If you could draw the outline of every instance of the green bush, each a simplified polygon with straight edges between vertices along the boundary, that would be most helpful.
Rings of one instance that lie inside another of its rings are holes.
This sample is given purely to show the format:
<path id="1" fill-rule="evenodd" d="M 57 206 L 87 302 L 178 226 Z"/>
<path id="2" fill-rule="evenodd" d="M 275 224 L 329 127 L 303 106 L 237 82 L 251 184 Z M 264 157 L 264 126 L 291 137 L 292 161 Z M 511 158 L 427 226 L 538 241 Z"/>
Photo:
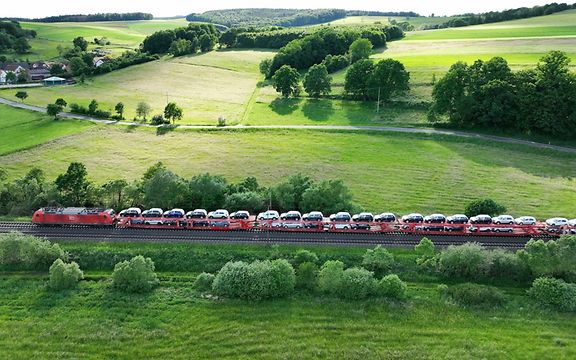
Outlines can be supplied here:
<path id="1" fill-rule="evenodd" d="M 576 311 L 576 284 L 567 283 L 559 279 L 544 277 L 535 279 L 532 286 L 528 293 L 532 297 L 542 305 L 549 306 L 564 311 Z"/>
<path id="2" fill-rule="evenodd" d="M 377 283 L 374 277 L 374 273 L 363 268 L 350 268 L 343 272 L 342 280 L 338 295 L 343 298 L 348 299 L 364 299 L 376 293 Z"/>
<path id="3" fill-rule="evenodd" d="M 506 211 L 506 207 L 498 203 L 491 199 L 482 199 L 473 201 L 466 206 L 464 214 L 470 217 L 475 216 L 481 214 L 486 214 L 492 216 L 500 215 Z"/>
<path id="4" fill-rule="evenodd" d="M 418 245 L 416 245 L 414 249 L 418 257 L 416 260 L 417 265 L 421 268 L 427 271 L 435 270 L 436 266 L 436 255 L 435 246 L 431 240 L 425 237 L 421 239 Z"/>
<path id="5" fill-rule="evenodd" d="M 56 259 L 49 269 L 50 278 L 49 279 L 51 289 L 57 290 L 70 289 L 76 287 L 78 281 L 84 278 L 83 272 L 80 269 L 77 263 L 73 262 L 68 264 L 64 263 L 61 259 Z"/>
<path id="6" fill-rule="evenodd" d="M 46 240 L 42 240 L 33 236 L 27 235 L 17 232 L 0 234 L 0 268 L 3 270 L 33 270 L 46 271 L 56 259 L 68 260 L 67 254 L 62 250 L 58 244 L 53 244 Z"/>
<path id="7" fill-rule="evenodd" d="M 362 267 L 375 273 L 377 276 L 381 276 L 389 272 L 394 263 L 394 259 L 393 255 L 384 248 L 379 245 L 372 249 L 368 249 L 363 257 L 362 263 Z"/>
<path id="8" fill-rule="evenodd" d="M 467 243 L 460 246 L 450 246 L 439 255 L 438 268 L 441 274 L 447 277 L 463 278 L 468 279 L 477 279 L 486 275 L 490 266 L 488 256 L 488 252 L 484 250 L 482 246 L 477 243 Z"/>
<path id="9" fill-rule="evenodd" d="M 488 253 L 488 264 L 489 262 L 488 276 L 492 278 L 499 278 L 517 280 L 525 280 L 529 278 L 531 274 L 530 270 L 526 264 L 521 260 L 517 254 L 501 249 L 496 249 Z"/>
<path id="10" fill-rule="evenodd" d="M 340 261 L 336 260 L 330 260 L 325 262 L 322 266 L 318 276 L 318 281 L 320 290 L 326 293 L 332 294 L 336 294 L 340 290 L 343 279 L 344 268 L 344 264 Z"/>
<path id="11" fill-rule="evenodd" d="M 535 276 L 559 277 L 571 281 L 576 281 L 576 265 L 574 261 L 576 258 L 576 236 L 561 236 L 559 239 L 547 241 L 539 240 L 531 240 L 526 244 L 525 249 L 518 251 L 518 255 L 525 265 L 527 265 Z"/>
<path id="12" fill-rule="evenodd" d="M 384 277 L 379 281 L 378 286 L 380 294 L 385 297 L 394 299 L 398 300 L 402 300 L 406 298 L 407 286 L 396 274 L 391 274 Z"/>
<path id="13" fill-rule="evenodd" d="M 296 287 L 307 290 L 312 291 L 316 290 L 318 283 L 318 267 L 315 263 L 309 262 L 302 262 L 298 267 L 296 281 Z"/>
<path id="14" fill-rule="evenodd" d="M 229 262 L 219 271 L 214 280 L 212 290 L 217 294 L 234 298 L 238 298 L 256 300 L 285 297 L 293 292 L 296 280 L 292 265 L 283 259 L 276 260 L 256 261 L 250 264 L 243 262 Z"/>
<path id="15" fill-rule="evenodd" d="M 128 261 L 123 261 L 117 264 L 116 265 L 112 274 L 112 282 L 114 287 L 126 292 L 142 293 L 151 291 L 159 282 L 158 278 L 155 272 L 154 273 L 155 267 L 153 261 L 149 258 L 145 258 L 142 256 L 137 256 Z"/>
<path id="16" fill-rule="evenodd" d="M 308 262 L 316 264 L 319 260 L 318 256 L 315 253 L 308 250 L 298 250 L 295 255 L 292 264 L 296 267 L 303 263 Z"/>
<path id="17" fill-rule="evenodd" d="M 464 306 L 479 307 L 487 307 L 485 308 L 500 306 L 505 302 L 505 296 L 500 290 L 494 287 L 470 283 L 465 283 L 446 288 L 439 286 L 438 289 L 443 296 L 448 296 L 457 303 Z"/>
<path id="18" fill-rule="evenodd" d="M 215 275 L 208 273 L 202 272 L 204 273 L 199 274 L 195 281 L 194 285 L 198 290 L 203 291 L 208 291 L 212 289 L 212 286 L 214 281 Z"/>

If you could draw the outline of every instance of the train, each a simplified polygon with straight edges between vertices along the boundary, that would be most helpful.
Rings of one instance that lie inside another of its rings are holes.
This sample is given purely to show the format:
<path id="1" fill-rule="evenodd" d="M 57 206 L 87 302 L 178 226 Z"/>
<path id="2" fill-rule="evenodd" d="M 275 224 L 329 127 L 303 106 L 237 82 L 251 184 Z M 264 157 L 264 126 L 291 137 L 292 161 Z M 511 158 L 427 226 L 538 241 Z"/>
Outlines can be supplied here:
<path id="1" fill-rule="evenodd" d="M 255 216 L 245 211 L 240 211 L 230 214 L 225 210 L 218 210 L 210 213 L 199 209 L 185 213 L 180 209 L 163 212 L 159 209 L 153 209 L 143 212 L 136 208 L 127 209 L 117 213 L 112 209 L 76 207 L 67 208 L 41 208 L 32 215 L 32 223 L 38 226 L 75 226 L 106 227 L 124 229 L 207 230 L 222 231 L 267 231 L 343 233 L 392 234 L 491 236 L 555 237 L 565 234 L 576 234 L 576 221 L 562 218 L 554 218 L 543 222 L 534 220 L 526 223 L 516 221 L 501 223 L 505 216 L 495 220 L 486 215 L 476 217 L 469 219 L 464 215 L 456 215 L 447 218 L 439 214 L 424 217 L 419 214 L 410 214 L 398 219 L 392 212 L 374 216 L 368 212 L 352 216 L 347 213 L 334 214 L 327 218 L 317 211 L 302 215 L 296 211 L 280 214 L 275 211 L 267 211 Z"/>

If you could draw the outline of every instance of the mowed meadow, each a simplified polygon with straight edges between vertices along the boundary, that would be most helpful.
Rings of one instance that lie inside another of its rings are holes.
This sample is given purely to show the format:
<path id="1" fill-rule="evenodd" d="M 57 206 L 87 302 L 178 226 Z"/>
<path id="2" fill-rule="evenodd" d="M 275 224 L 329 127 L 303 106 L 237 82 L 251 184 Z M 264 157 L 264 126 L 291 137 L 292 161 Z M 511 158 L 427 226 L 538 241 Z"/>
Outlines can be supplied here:
<path id="1" fill-rule="evenodd" d="M 461 212 L 466 204 L 476 198 L 490 197 L 506 205 L 514 215 L 530 214 L 541 218 L 563 214 L 572 216 L 576 200 L 576 157 L 570 153 L 564 153 L 523 146 L 460 138 L 392 133 L 348 132 L 307 130 L 270 130 L 226 129 L 209 131 L 183 130 L 169 131 L 107 125 L 93 125 L 79 133 L 65 136 L 28 149 L 0 156 L 0 167 L 6 169 L 11 178 L 23 175 L 35 165 L 44 170 L 49 180 L 64 172 L 71 161 L 80 161 L 87 166 L 90 180 L 100 184 L 113 179 L 122 178 L 130 180 L 141 177 L 145 170 L 157 161 L 161 161 L 181 176 L 188 177 L 206 172 L 223 175 L 233 182 L 254 175 L 263 185 L 272 185 L 293 174 L 300 172 L 316 179 L 342 179 L 351 190 L 357 202 L 369 211 L 393 211 L 399 213 L 418 211 L 425 213 L 439 211 L 448 213 Z M 70 120 L 53 121 L 54 129 Z M 38 117 L 38 123 L 45 121 L 43 117 Z M 12 151 L 20 149 L 15 143 Z"/>

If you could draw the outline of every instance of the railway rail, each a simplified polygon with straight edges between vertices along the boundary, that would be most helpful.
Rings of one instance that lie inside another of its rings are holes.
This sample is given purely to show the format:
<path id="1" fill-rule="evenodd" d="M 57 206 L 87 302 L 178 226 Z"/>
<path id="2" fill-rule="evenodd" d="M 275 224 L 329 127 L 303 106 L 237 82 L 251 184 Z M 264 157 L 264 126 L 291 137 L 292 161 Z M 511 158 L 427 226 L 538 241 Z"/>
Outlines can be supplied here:
<path id="1" fill-rule="evenodd" d="M 238 244 L 285 244 L 308 245 L 349 246 L 369 247 L 377 245 L 410 248 L 418 244 L 422 237 L 429 237 L 437 247 L 446 247 L 450 245 L 459 245 L 469 242 L 477 242 L 488 248 L 495 248 L 518 249 L 524 246 L 533 236 L 500 236 L 444 235 L 431 234 L 427 235 L 420 234 L 360 233 L 289 232 L 260 230 L 217 231 L 207 230 L 171 229 L 113 228 L 109 227 L 72 226 L 52 227 L 38 226 L 28 222 L 0 222 L 0 233 L 16 231 L 53 240 L 96 242 L 132 242 L 163 243 L 215 243 Z M 548 239 L 548 236 L 539 236 L 539 238 Z"/>

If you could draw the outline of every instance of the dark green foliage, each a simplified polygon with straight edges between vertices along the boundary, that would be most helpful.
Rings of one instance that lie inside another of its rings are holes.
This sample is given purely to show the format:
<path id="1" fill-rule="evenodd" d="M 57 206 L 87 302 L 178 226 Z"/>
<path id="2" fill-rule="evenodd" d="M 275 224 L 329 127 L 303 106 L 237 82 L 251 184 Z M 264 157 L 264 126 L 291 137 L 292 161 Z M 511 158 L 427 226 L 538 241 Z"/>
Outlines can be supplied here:
<path id="1" fill-rule="evenodd" d="M 55 104 L 63 108 L 64 108 L 68 105 L 66 101 L 62 98 L 58 98 L 55 102 Z"/>
<path id="2" fill-rule="evenodd" d="M 346 55 L 327 55 L 325 59 L 321 63 L 326 66 L 328 73 L 333 73 L 340 70 L 344 69 L 350 65 L 350 60 L 348 56 Z"/>
<path id="3" fill-rule="evenodd" d="M 300 173 L 298 173 L 289 177 L 272 188 L 273 203 L 275 208 L 281 211 L 302 210 L 302 201 L 304 193 L 314 184 L 313 179 Z"/>
<path id="4" fill-rule="evenodd" d="M 80 206 L 88 202 L 88 193 L 90 184 L 87 178 L 87 171 L 85 165 L 77 162 L 73 162 L 69 166 L 66 173 L 59 175 L 55 181 L 55 184 L 59 194 L 62 204 L 70 206 Z"/>
<path id="5" fill-rule="evenodd" d="M 343 272 L 341 285 L 337 295 L 345 299 L 365 299 L 375 294 L 377 290 L 377 283 L 372 272 L 362 268 L 350 268 Z"/>
<path id="6" fill-rule="evenodd" d="M 89 22 L 112 21 L 123 21 L 146 20 L 153 20 L 153 14 L 138 12 L 133 13 L 103 13 L 84 15 L 63 15 L 46 17 L 44 18 L 34 19 L 34 21 L 39 22 L 47 23 L 62 22 Z"/>
<path id="7" fill-rule="evenodd" d="M 310 32 L 302 28 L 292 29 L 284 29 L 275 27 L 263 28 L 256 28 L 250 27 L 248 28 L 237 28 L 229 30 L 228 32 L 234 32 L 237 34 L 235 40 L 234 47 L 239 48 L 262 48 L 279 49 L 285 46 L 293 40 L 301 39 Z"/>
<path id="8" fill-rule="evenodd" d="M 313 211 L 321 211 L 325 214 L 335 213 L 341 211 L 348 211 L 353 212 L 359 209 L 357 205 L 353 203 L 353 198 L 351 192 L 341 180 L 328 180 L 311 185 L 303 194 L 300 209 L 306 212 Z"/>
<path id="9" fill-rule="evenodd" d="M 303 263 L 307 262 L 317 264 L 319 260 L 318 256 L 313 252 L 308 250 L 304 250 L 302 249 L 297 251 L 292 262 L 292 263 L 296 269 L 297 268 Z"/>
<path id="10" fill-rule="evenodd" d="M 346 11 L 339 9 L 268 9 L 256 8 L 254 9 L 235 9 L 215 10 L 207 11 L 201 14 L 191 14 L 186 17 L 187 21 L 206 22 L 224 25 L 228 27 L 250 26 L 255 27 L 274 25 L 290 27 L 293 26 L 299 26 L 312 25 L 331 21 L 346 17 Z"/>
<path id="11" fill-rule="evenodd" d="M 143 293 L 148 292 L 158 285 L 159 281 L 155 271 L 154 262 L 149 258 L 145 258 L 142 256 L 137 256 L 128 261 L 123 261 L 115 265 L 112 275 L 112 281 L 113 287 L 125 292 L 134 293 Z"/>
<path id="12" fill-rule="evenodd" d="M 285 97 L 293 96 L 297 96 L 299 94 L 300 82 L 300 75 L 297 70 L 287 65 L 285 65 L 276 70 L 272 78 L 272 84 L 275 90 L 280 93 Z"/>
<path id="13" fill-rule="evenodd" d="M 524 263 L 519 255 L 515 253 L 501 249 L 496 249 L 489 252 L 488 255 L 489 268 L 486 275 L 492 279 L 503 279 L 519 281 L 524 281 L 530 277 L 531 272 L 528 266 Z"/>
<path id="14" fill-rule="evenodd" d="M 321 268 L 318 277 L 318 282 L 320 290 L 325 293 L 332 294 L 337 294 L 340 290 L 342 286 L 343 277 L 344 271 L 344 263 L 340 261 L 336 260 L 329 260 L 324 263 Z"/>
<path id="15" fill-rule="evenodd" d="M 270 59 L 265 59 L 260 62 L 259 67 L 260 73 L 268 77 L 269 72 L 272 60 Z"/>
<path id="16" fill-rule="evenodd" d="M 436 255 L 435 246 L 431 240 L 425 237 L 421 239 L 418 245 L 416 245 L 414 249 L 418 257 L 416 261 L 417 265 L 423 269 L 428 271 L 436 269 L 436 262 L 437 260 Z"/>
<path id="17" fill-rule="evenodd" d="M 221 208 L 226 198 L 227 181 L 224 177 L 211 175 L 207 173 L 192 177 L 188 183 L 187 204 L 195 204 L 198 208 L 211 209 Z"/>
<path id="18" fill-rule="evenodd" d="M 485 214 L 493 217 L 501 214 L 507 211 L 506 207 L 498 203 L 491 199 L 480 199 L 471 202 L 466 206 L 465 211 L 466 216 L 470 217 L 482 214 Z"/>
<path id="19" fill-rule="evenodd" d="M 19 54 L 27 53 L 30 48 L 28 41 L 28 39 L 36 36 L 36 32 L 32 30 L 24 30 L 17 21 L 0 21 L 0 51 L 1 53 L 13 51 Z"/>
<path id="20" fill-rule="evenodd" d="M 359 38 L 354 41 L 349 47 L 350 61 L 354 63 L 359 60 L 368 59 L 372 53 L 373 45 L 370 40 L 363 38 Z"/>
<path id="21" fill-rule="evenodd" d="M 173 102 L 169 102 L 166 106 L 164 110 L 164 117 L 169 120 L 173 120 L 172 121 L 174 124 L 176 120 L 181 120 L 183 116 L 183 109 Z"/>
<path id="22" fill-rule="evenodd" d="M 67 260 L 67 254 L 62 250 L 58 244 L 53 244 L 46 240 L 42 240 L 33 236 L 26 235 L 16 232 L 0 234 L 0 266 L 2 270 L 24 270 L 47 271 L 52 263 L 57 259 Z"/>
<path id="23" fill-rule="evenodd" d="M 208 273 L 202 272 L 204 273 L 199 274 L 195 281 L 194 285 L 197 290 L 202 291 L 209 291 L 213 288 L 212 287 L 215 277 L 215 275 Z"/>
<path id="24" fill-rule="evenodd" d="M 394 259 L 393 255 L 384 248 L 378 245 L 373 249 L 368 249 L 365 254 L 362 261 L 362 266 L 367 269 L 375 273 L 379 277 L 389 272 L 392 267 L 394 263 Z"/>
<path id="25" fill-rule="evenodd" d="M 305 75 L 303 83 L 305 91 L 312 97 L 318 98 L 322 95 L 328 95 L 331 91 L 331 84 L 332 78 L 328 74 L 327 69 L 325 65 L 320 64 L 318 65 L 313 65 L 308 71 Z"/>
<path id="26" fill-rule="evenodd" d="M 105 63 L 98 67 L 91 68 L 90 70 L 91 74 L 96 75 L 108 73 L 116 70 L 125 68 L 130 66 L 135 65 L 141 64 L 159 59 L 159 55 L 152 55 L 138 51 L 131 50 L 127 50 L 120 56 L 115 58 L 111 61 Z"/>
<path id="27" fill-rule="evenodd" d="M 404 300 L 407 295 L 407 286 L 396 274 L 390 274 L 383 277 L 378 283 L 378 290 L 379 294 L 387 298 L 398 300 Z"/>
<path id="28" fill-rule="evenodd" d="M 448 287 L 444 286 L 439 287 L 440 295 L 446 297 L 450 298 L 457 303 L 463 306 L 486 308 L 491 308 L 500 306 L 504 304 L 506 300 L 505 295 L 497 288 L 490 286 L 468 283 Z"/>
<path id="29" fill-rule="evenodd" d="M 168 209 L 173 206 L 179 206 L 185 203 L 184 199 L 186 194 L 186 185 L 185 181 L 171 171 L 165 169 L 157 172 L 149 179 L 143 182 L 144 203 L 150 206 L 155 206 Z"/>
<path id="30" fill-rule="evenodd" d="M 530 269 L 536 276 L 552 276 L 561 277 L 571 281 L 576 281 L 576 236 L 562 236 L 560 239 L 547 241 L 539 240 L 530 240 L 523 249 L 518 252 L 518 256 Z"/>
<path id="31" fill-rule="evenodd" d="M 94 100 L 90 103 L 91 107 L 87 108 L 84 106 L 74 103 L 70 104 L 70 112 L 72 113 L 84 115 L 88 115 L 92 117 L 99 118 L 107 119 L 111 117 L 111 113 L 109 111 L 99 110 L 97 102 Z M 95 109 L 93 111 L 90 109 Z"/>
<path id="32" fill-rule="evenodd" d="M 394 95 L 405 91 L 409 89 L 408 83 L 410 77 L 403 64 L 396 60 L 390 59 L 384 59 L 375 64 L 370 60 L 364 59 L 358 61 L 352 65 L 346 73 L 345 86 L 345 91 L 355 99 L 388 101 Z"/>
<path id="33" fill-rule="evenodd" d="M 489 127 L 514 130 L 530 133 L 534 132 L 567 138 L 576 137 L 576 75 L 569 70 L 570 59 L 561 51 L 552 51 L 543 57 L 534 70 L 525 70 L 513 74 L 504 58 L 496 57 L 486 62 L 478 60 L 471 66 L 461 62 L 454 64 L 446 75 L 435 84 L 433 92 L 433 103 L 428 116 L 431 121 L 440 121 L 445 117 L 453 125 L 460 127 Z"/>
<path id="34" fill-rule="evenodd" d="M 120 121 L 121 120 L 123 119 L 124 107 L 125 109 L 124 103 L 120 102 L 115 105 L 115 110 L 118 115 Z"/>
<path id="35" fill-rule="evenodd" d="M 213 291 L 217 294 L 233 298 L 237 298 L 255 300 L 286 297 L 293 292 L 296 280 L 293 267 L 285 260 L 280 259 L 276 260 L 256 261 L 252 263 L 245 263 L 240 261 L 227 263 L 217 274 L 213 284 Z"/>
<path id="36" fill-rule="evenodd" d="M 345 82 L 345 92 L 358 99 L 368 99 L 369 82 L 374 70 L 374 64 L 371 60 L 366 59 L 360 60 L 351 65 L 346 73 Z"/>
<path id="37" fill-rule="evenodd" d="M 252 213 L 257 213 L 265 210 L 266 206 L 266 199 L 261 193 L 253 191 L 246 192 L 239 192 L 227 195 L 225 200 L 224 207 L 230 211 L 246 210 Z"/>
<path id="38" fill-rule="evenodd" d="M 73 43 L 74 47 L 76 47 L 80 49 L 80 51 L 86 51 L 88 47 L 88 41 L 86 40 L 82 37 L 77 37 L 73 39 Z"/>
<path id="39" fill-rule="evenodd" d="M 77 263 L 73 262 L 68 264 L 64 263 L 61 259 L 56 259 L 50 267 L 49 272 L 50 278 L 49 280 L 50 288 L 57 290 L 71 289 L 77 286 L 78 281 L 84 278 L 83 272 L 80 269 Z"/>
<path id="40" fill-rule="evenodd" d="M 55 104 L 48 104 L 46 110 L 47 115 L 55 117 L 53 118 L 56 119 L 57 119 L 59 113 L 63 111 L 62 107 Z"/>
<path id="41" fill-rule="evenodd" d="M 576 284 L 567 283 L 562 280 L 553 278 L 541 277 L 534 280 L 531 289 L 527 293 L 542 305 L 549 306 L 564 311 L 576 311 Z"/>
<path id="42" fill-rule="evenodd" d="M 310 291 L 316 291 L 318 284 L 318 274 L 319 272 L 318 267 L 315 263 L 309 262 L 304 262 L 299 264 L 297 268 L 296 283 L 296 287 Z"/>
<path id="43" fill-rule="evenodd" d="M 18 178 L 13 181 L 2 184 L 2 180 L 0 177 L 0 213 L 12 215 L 30 215 L 41 206 L 54 203 L 56 199 L 53 191 L 53 185 L 45 183 L 44 175 L 43 171 L 37 168 L 32 168 L 27 174 L 22 177 Z M 0 175 L 5 174 L 2 170 Z"/>
<path id="44" fill-rule="evenodd" d="M 27 97 L 28 99 L 28 93 L 25 91 L 20 91 L 16 92 L 15 96 L 23 102 Z"/>
<path id="45" fill-rule="evenodd" d="M 199 49 L 204 52 L 213 50 L 219 36 L 219 31 L 211 24 L 189 24 L 188 27 L 184 27 L 171 30 L 162 30 L 154 33 L 145 38 L 142 47 L 142 51 L 152 54 L 162 54 L 170 52 L 177 56 L 187 53 L 194 53 Z"/>
<path id="46" fill-rule="evenodd" d="M 150 122 L 151 125 L 169 125 L 170 123 L 170 121 L 166 119 L 165 119 L 163 114 L 157 114 L 153 116 Z"/>

